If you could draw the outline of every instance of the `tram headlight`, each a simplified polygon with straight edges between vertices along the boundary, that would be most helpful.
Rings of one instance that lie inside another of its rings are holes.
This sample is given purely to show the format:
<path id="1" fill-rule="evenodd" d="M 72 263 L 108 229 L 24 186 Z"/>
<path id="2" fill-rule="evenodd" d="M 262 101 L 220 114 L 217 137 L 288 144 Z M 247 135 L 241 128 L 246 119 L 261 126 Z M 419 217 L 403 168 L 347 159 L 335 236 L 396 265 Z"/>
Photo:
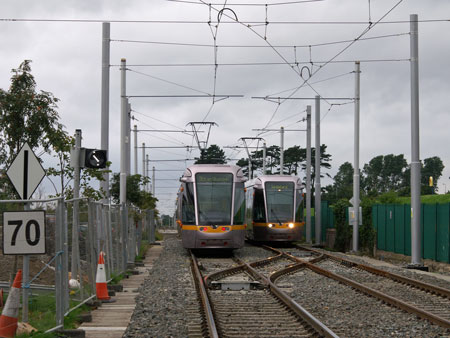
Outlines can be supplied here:
<path id="1" fill-rule="evenodd" d="M 289 223 L 288 227 L 289 225 L 289 228 L 293 229 L 291 228 L 294 228 L 294 224 L 293 223 Z"/>
<path id="2" fill-rule="evenodd" d="M 269 228 L 272 228 L 273 226 L 272 222 L 271 224 L 270 222 L 268 225 Z"/>

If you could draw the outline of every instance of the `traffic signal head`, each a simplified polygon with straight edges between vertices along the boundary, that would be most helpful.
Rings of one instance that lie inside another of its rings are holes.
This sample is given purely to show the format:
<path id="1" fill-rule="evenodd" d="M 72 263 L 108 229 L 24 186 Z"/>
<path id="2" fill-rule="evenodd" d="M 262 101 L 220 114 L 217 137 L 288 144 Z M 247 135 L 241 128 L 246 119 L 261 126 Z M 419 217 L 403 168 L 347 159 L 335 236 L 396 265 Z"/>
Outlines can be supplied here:
<path id="1" fill-rule="evenodd" d="M 104 168 L 106 167 L 107 157 L 107 150 L 89 149 L 85 148 L 85 156 L 84 167 L 89 168 L 98 168 L 96 169 Z"/>

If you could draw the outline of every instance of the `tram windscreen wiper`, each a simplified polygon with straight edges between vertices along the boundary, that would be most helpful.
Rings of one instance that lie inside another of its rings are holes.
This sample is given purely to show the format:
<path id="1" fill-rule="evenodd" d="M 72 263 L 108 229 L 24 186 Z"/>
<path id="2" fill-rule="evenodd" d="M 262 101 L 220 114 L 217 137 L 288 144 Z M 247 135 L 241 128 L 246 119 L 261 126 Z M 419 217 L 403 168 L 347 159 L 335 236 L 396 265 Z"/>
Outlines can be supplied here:
<path id="1" fill-rule="evenodd" d="M 273 209 L 271 209 L 271 211 L 275 217 L 280 226 L 282 226 L 282 223 L 279 219 L 277 215 Z"/>

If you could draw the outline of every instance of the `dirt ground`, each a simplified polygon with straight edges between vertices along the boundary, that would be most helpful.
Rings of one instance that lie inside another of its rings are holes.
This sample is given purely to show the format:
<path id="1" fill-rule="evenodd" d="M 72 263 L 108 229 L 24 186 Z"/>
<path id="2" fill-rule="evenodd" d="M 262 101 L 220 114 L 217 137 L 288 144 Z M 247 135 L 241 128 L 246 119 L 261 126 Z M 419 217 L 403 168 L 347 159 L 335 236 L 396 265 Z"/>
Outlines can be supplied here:
<path id="1" fill-rule="evenodd" d="M 12 273 L 17 273 L 14 270 L 14 261 L 17 260 L 17 269 L 23 269 L 23 256 L 3 255 L 0 251 L 0 282 L 8 282 Z M 50 261 L 51 257 L 44 255 L 31 255 L 30 258 L 30 280 L 40 272 L 44 268 L 46 263 Z M 55 278 L 54 265 L 49 267 L 48 267 L 32 282 L 33 284 L 54 285 Z"/>

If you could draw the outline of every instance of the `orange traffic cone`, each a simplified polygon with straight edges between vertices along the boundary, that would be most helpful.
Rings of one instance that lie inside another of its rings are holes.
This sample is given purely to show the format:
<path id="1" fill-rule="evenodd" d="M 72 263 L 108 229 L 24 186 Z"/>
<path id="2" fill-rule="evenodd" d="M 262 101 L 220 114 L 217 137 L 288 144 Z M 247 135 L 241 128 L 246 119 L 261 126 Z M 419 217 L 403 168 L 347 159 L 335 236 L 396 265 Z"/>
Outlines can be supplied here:
<path id="1" fill-rule="evenodd" d="M 14 337 L 17 329 L 18 323 L 18 318 L 20 306 L 20 294 L 22 279 L 22 270 L 18 270 L 11 288 L 4 308 L 1 315 L 0 320 L 0 337 L 10 338 Z"/>
<path id="2" fill-rule="evenodd" d="M 100 252 L 97 269 L 96 280 L 96 291 L 97 299 L 100 300 L 106 300 L 106 301 L 110 299 L 110 297 L 108 294 L 106 279 L 104 256 L 104 252 Z"/>

